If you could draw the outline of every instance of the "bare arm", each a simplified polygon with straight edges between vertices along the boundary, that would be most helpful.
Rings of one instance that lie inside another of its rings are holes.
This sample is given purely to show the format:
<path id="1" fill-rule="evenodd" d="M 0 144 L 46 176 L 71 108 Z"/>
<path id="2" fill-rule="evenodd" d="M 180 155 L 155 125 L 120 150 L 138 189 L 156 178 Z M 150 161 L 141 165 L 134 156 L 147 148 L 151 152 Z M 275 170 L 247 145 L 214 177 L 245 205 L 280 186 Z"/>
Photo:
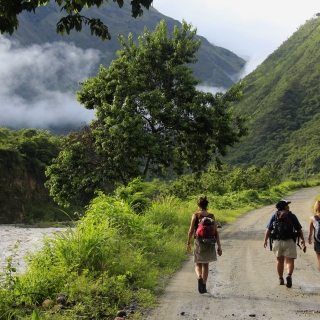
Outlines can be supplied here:
<path id="1" fill-rule="evenodd" d="M 190 252 L 191 250 L 191 240 L 193 236 L 194 232 L 195 223 L 196 219 L 196 215 L 194 214 L 193 213 L 191 220 L 190 227 L 188 233 L 187 247 L 187 251 Z"/>
<path id="2" fill-rule="evenodd" d="M 303 232 L 301 228 L 298 232 L 299 232 L 300 237 L 301 241 L 301 245 L 304 246 L 305 246 L 305 242 Z"/>
<path id="3" fill-rule="evenodd" d="M 309 221 L 309 227 L 308 242 L 310 244 L 312 244 L 313 226 L 314 217 L 311 217 Z"/>
<path id="4" fill-rule="evenodd" d="M 268 244 L 268 239 L 270 235 L 271 231 L 272 230 L 267 229 L 265 233 L 264 242 L 264 248 L 266 248 Z"/>

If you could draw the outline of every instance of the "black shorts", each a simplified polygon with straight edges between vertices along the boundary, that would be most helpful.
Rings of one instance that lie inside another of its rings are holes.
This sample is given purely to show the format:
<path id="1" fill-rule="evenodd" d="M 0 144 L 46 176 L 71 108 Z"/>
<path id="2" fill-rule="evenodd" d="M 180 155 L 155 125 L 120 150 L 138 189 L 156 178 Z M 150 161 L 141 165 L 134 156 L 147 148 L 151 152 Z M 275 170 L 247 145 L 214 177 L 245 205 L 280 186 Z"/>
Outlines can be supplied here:
<path id="1" fill-rule="evenodd" d="M 314 249 L 316 252 L 316 253 L 320 254 L 320 242 L 318 242 L 318 241 L 314 239 Z"/>

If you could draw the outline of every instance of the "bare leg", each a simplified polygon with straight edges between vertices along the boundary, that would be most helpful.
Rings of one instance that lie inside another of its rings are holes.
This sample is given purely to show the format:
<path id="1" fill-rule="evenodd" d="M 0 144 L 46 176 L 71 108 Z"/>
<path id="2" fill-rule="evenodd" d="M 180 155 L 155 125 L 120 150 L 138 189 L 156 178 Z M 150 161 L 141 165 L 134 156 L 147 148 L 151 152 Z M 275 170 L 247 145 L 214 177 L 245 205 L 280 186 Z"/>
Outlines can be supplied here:
<path id="1" fill-rule="evenodd" d="M 201 263 L 196 263 L 195 266 L 195 271 L 198 279 L 200 276 L 203 278 L 203 273 L 202 275 L 203 270 L 202 268 L 203 264 Z"/>
<path id="2" fill-rule="evenodd" d="M 318 261 L 318 269 L 320 272 L 320 254 L 318 253 L 316 253 Z"/>
<path id="3" fill-rule="evenodd" d="M 290 275 L 292 275 L 294 268 L 294 260 L 295 259 L 286 257 L 287 273 Z"/>
<path id="4" fill-rule="evenodd" d="M 202 273 L 203 283 L 206 284 L 208 276 L 209 268 L 209 263 L 203 263 L 202 266 Z"/>
<path id="5" fill-rule="evenodd" d="M 205 267 L 204 268 L 205 264 L 201 263 L 196 263 L 195 266 L 195 271 L 198 278 L 198 289 L 199 293 L 203 294 L 203 293 L 207 292 L 205 286 L 206 286 L 203 279 Z"/>
<path id="6" fill-rule="evenodd" d="M 283 277 L 284 265 L 284 256 L 280 256 L 282 257 L 277 257 L 276 269 L 277 269 L 278 274 L 279 278 L 282 278 Z"/>

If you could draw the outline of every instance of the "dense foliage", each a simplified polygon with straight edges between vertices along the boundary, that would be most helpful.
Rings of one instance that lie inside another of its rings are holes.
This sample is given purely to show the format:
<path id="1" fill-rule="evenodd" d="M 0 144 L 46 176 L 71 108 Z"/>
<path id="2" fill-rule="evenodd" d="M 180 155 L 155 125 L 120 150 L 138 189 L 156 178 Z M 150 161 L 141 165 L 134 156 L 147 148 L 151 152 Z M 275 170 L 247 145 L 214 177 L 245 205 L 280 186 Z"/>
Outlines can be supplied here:
<path id="1" fill-rule="evenodd" d="M 44 172 L 46 166 L 52 164 L 52 159 L 58 156 L 60 148 L 60 137 L 52 136 L 48 131 L 32 129 L 11 130 L 7 128 L 0 128 L 0 171 L 1 175 L 0 184 L 0 223 L 33 223 L 45 220 L 49 221 L 68 220 L 65 214 L 58 205 L 54 203 L 47 189 L 43 186 L 46 179 Z M 69 214 L 73 214 L 70 209 Z"/>
<path id="2" fill-rule="evenodd" d="M 226 154 L 227 148 L 233 146 L 243 136 L 247 134 L 244 117 L 233 115 L 231 103 L 241 98 L 241 83 L 231 88 L 224 94 L 218 93 L 214 96 L 197 90 L 196 85 L 200 82 L 193 76 L 191 68 L 187 64 L 196 62 L 196 52 L 200 46 L 200 41 L 195 41 L 196 30 L 191 30 L 191 26 L 184 22 L 181 29 L 175 26 L 172 36 L 168 36 L 165 22 L 161 21 L 153 33 L 146 28 L 137 45 L 130 34 L 127 42 L 123 37 L 119 36 L 123 49 L 118 54 L 118 59 L 113 61 L 108 70 L 102 67 L 98 75 L 86 80 L 82 85 L 82 90 L 78 92 L 78 100 L 88 109 L 96 109 L 96 119 L 77 136 L 72 134 L 67 139 L 59 156 L 47 170 L 49 179 L 46 185 L 50 188 L 50 192 L 60 204 L 66 204 L 83 190 L 90 193 L 97 189 L 104 189 L 104 184 L 121 183 L 126 185 L 130 180 L 139 176 L 145 178 L 165 175 L 170 167 L 178 175 L 183 174 L 186 168 L 194 172 L 200 172 L 217 156 Z"/>
<path id="3" fill-rule="evenodd" d="M 60 7 L 59 10 L 67 14 L 58 21 L 56 31 L 62 34 L 66 32 L 69 34 L 71 30 L 81 31 L 83 25 L 89 25 L 91 33 L 99 37 L 103 40 L 111 38 L 108 28 L 99 18 L 89 18 L 80 14 L 83 8 L 89 8 L 95 6 L 99 8 L 104 2 L 104 0 L 93 0 L 77 1 L 59 0 L 55 3 Z M 0 0 L 0 31 L 2 34 L 6 32 L 11 35 L 18 28 L 19 24 L 18 15 L 24 11 L 36 13 L 36 9 L 41 6 L 45 6 L 51 0 L 31 0 L 27 1 L 15 0 L 8 1 Z M 133 17 L 141 16 L 143 13 L 142 6 L 148 9 L 154 0 L 131 0 L 131 11 Z M 117 2 L 120 8 L 124 5 L 124 0 L 113 0 L 113 2 Z"/>
<path id="4" fill-rule="evenodd" d="M 319 103 L 320 81 L 320 57 L 318 46 L 320 39 L 320 19 L 316 18 L 308 21 L 302 26 L 258 67 L 244 79 L 243 100 L 236 104 L 236 108 L 240 113 L 250 115 L 252 119 L 250 127 L 252 134 L 240 145 L 235 147 L 227 158 L 228 163 L 235 165 L 242 164 L 263 166 L 273 164 L 282 168 L 282 177 L 293 179 L 302 179 L 306 177 L 316 177 L 320 174 L 319 128 L 319 113 L 320 107 Z"/>
<path id="5" fill-rule="evenodd" d="M 130 304 L 134 302 L 134 314 L 129 315 L 135 319 L 143 319 L 139 311 L 154 305 L 157 293 L 161 292 L 169 276 L 180 267 L 182 261 L 186 258 L 185 243 L 192 213 L 196 210 L 196 194 L 187 201 L 181 201 L 174 197 L 161 197 L 150 201 L 150 205 L 137 215 L 128 201 L 122 201 L 121 196 L 128 198 L 138 190 L 142 197 L 153 192 L 154 186 L 136 181 L 132 186 L 118 190 L 118 195 L 114 197 L 99 194 L 88 207 L 84 217 L 79 220 L 76 228 L 70 228 L 52 238 L 47 238 L 42 248 L 28 256 L 26 274 L 16 276 L 14 263 L 15 249 L 7 260 L 7 265 L 2 275 L 0 285 L 0 319 L 30 319 L 30 314 L 34 306 L 38 306 L 40 319 L 73 319 L 77 318 L 98 319 L 114 319 L 118 310 L 132 311 Z M 291 190 L 302 187 L 302 184 L 293 183 L 274 187 L 258 192 L 254 189 L 228 193 L 221 196 L 207 195 L 210 202 L 210 211 L 213 211 L 219 224 L 233 221 L 244 212 L 265 204 L 274 203 Z M 62 292 L 68 296 L 66 305 L 62 308 L 57 305 L 46 308 L 41 305 L 46 298 L 55 301 L 57 295 Z"/>
<path id="6" fill-rule="evenodd" d="M 0 149 L 5 150 L 9 150 L 15 152 L 20 155 L 21 162 L 24 159 L 28 160 L 40 167 L 44 168 L 47 165 L 51 164 L 52 159 L 56 157 L 59 153 L 60 140 L 59 137 L 51 136 L 50 132 L 48 131 L 33 129 L 22 129 L 17 131 L 6 128 L 0 128 Z"/>
<path id="7" fill-rule="evenodd" d="M 216 196 L 222 196 L 226 194 L 235 193 L 248 190 L 253 190 L 257 193 L 267 190 L 280 184 L 279 172 L 277 168 L 267 166 L 260 168 L 254 166 L 247 168 L 232 167 L 228 165 L 224 165 L 218 168 L 214 165 L 210 165 L 208 169 L 201 173 L 184 175 L 174 180 L 166 181 L 162 181 L 155 179 L 150 182 L 143 182 L 140 178 L 134 179 L 126 186 L 120 186 L 115 190 L 115 194 L 122 199 L 129 203 L 132 208 L 136 213 L 144 210 L 150 205 L 151 201 L 159 197 L 173 197 L 185 202 L 191 195 L 200 194 L 210 194 Z M 214 207 L 220 209 L 223 207 L 215 204 Z"/>

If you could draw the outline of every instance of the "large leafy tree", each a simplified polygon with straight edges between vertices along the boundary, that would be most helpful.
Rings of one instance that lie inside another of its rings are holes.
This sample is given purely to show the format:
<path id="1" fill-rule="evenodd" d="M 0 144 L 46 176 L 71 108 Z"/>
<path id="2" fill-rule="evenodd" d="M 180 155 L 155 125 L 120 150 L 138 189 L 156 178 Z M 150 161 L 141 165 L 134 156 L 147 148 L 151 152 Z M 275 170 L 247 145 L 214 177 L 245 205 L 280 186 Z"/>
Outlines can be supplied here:
<path id="1" fill-rule="evenodd" d="M 104 3 L 104 0 L 55 0 L 57 4 L 65 14 L 62 18 L 58 21 L 56 31 L 62 35 L 65 31 L 68 35 L 71 30 L 81 31 L 83 25 L 87 25 L 90 27 L 91 33 L 102 38 L 102 40 L 111 38 L 108 28 L 100 19 L 92 17 L 87 17 L 81 14 L 82 9 L 96 6 L 99 8 Z M 13 34 L 14 30 L 17 30 L 19 24 L 18 15 L 24 11 L 36 13 L 36 9 L 47 4 L 51 0 L 0 0 L 0 33 L 6 33 Z M 143 13 L 142 7 L 149 8 L 153 1 L 153 0 L 130 0 L 132 15 L 135 18 L 142 15 Z M 113 2 L 117 2 L 120 8 L 124 5 L 125 0 L 113 0 Z M 106 4 L 109 0 L 105 0 Z"/>
<path id="2" fill-rule="evenodd" d="M 184 21 L 181 28 L 175 27 L 172 35 L 168 36 L 165 22 L 161 21 L 153 33 L 146 29 L 136 44 L 130 34 L 127 41 L 119 35 L 123 49 L 118 52 L 118 59 L 113 61 L 108 69 L 101 66 L 99 74 L 82 83 L 82 89 L 77 94 L 78 100 L 88 109 L 96 109 L 96 118 L 90 125 L 90 130 L 82 130 L 77 136 L 71 135 L 67 140 L 66 148 L 47 171 L 50 178 L 47 185 L 58 201 L 68 203 L 67 196 L 60 193 L 64 185 L 68 193 L 77 196 L 80 186 L 94 188 L 102 188 L 106 183 L 119 182 L 126 184 L 133 178 L 138 176 L 147 177 L 164 175 L 170 167 L 178 176 L 187 169 L 197 173 L 201 170 L 217 156 L 226 154 L 227 148 L 234 145 L 243 136 L 248 133 L 244 118 L 234 115 L 230 103 L 241 98 L 241 82 L 225 93 L 212 94 L 198 91 L 195 86 L 201 82 L 192 75 L 192 70 L 188 64 L 196 62 L 196 53 L 202 43 L 193 39 L 197 31 Z M 80 180 L 75 184 L 69 178 L 76 173 Z M 83 137 L 90 148 L 83 148 Z M 68 161 L 76 155 L 77 161 Z"/>

